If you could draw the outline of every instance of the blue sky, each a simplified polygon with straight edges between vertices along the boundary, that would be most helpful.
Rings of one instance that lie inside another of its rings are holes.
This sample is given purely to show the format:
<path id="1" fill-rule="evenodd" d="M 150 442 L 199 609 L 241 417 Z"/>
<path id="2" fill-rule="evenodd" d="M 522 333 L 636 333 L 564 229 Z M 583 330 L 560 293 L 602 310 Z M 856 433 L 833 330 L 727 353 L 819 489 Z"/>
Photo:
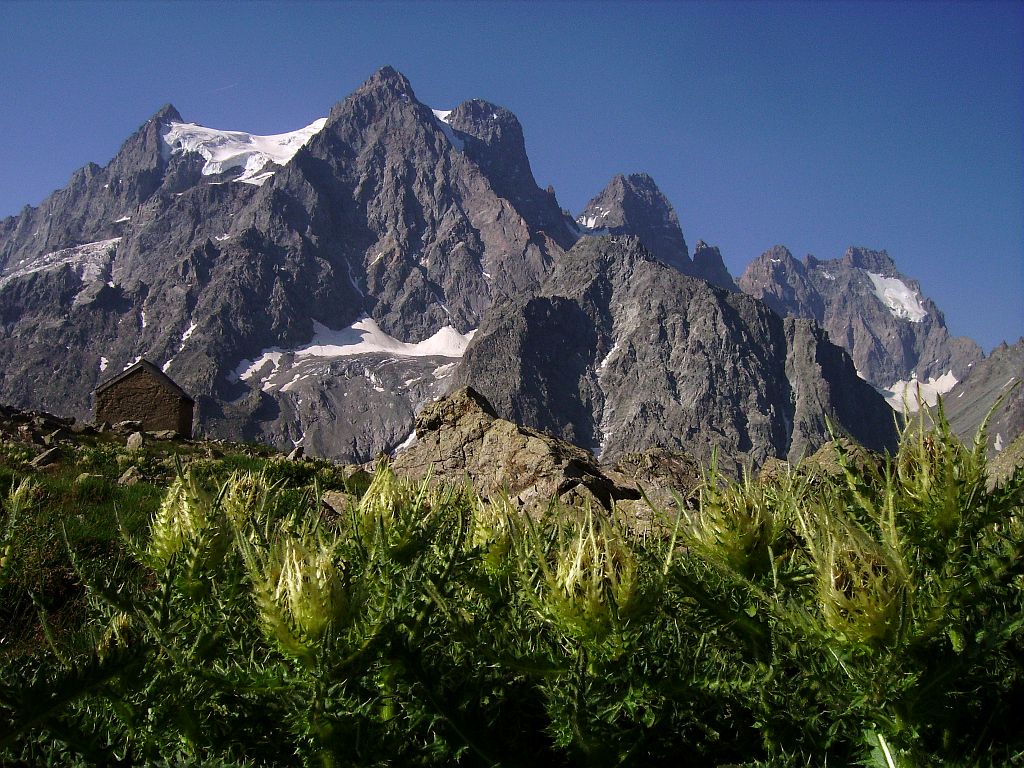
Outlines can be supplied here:
<path id="1" fill-rule="evenodd" d="M 187 120 L 218 128 L 274 133 L 298 128 L 321 116 L 384 63 L 407 74 L 421 102 L 447 109 L 468 98 L 481 97 L 510 108 L 522 121 L 537 183 L 554 185 L 560 204 L 576 213 L 618 172 L 648 171 L 676 207 L 690 247 L 699 239 L 718 245 L 734 275 L 776 242 L 823 259 L 839 257 L 849 244 L 885 249 L 940 307 L 954 333 L 970 335 L 986 347 L 1024 335 L 1024 8 L 1022 3 L 518 2 L 377 4 L 335 3 L 74 3 L 0 2 L 0 64 L 4 85 L 0 106 L 0 217 L 37 203 L 87 161 L 107 163 L 122 141 L 165 102 L 172 102 Z"/>

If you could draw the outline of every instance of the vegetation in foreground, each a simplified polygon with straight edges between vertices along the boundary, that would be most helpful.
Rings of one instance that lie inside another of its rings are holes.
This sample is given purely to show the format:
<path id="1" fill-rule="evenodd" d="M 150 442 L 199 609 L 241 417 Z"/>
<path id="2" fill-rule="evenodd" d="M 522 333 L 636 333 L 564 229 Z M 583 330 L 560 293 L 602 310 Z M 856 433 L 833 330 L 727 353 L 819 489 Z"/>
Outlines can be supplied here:
<path id="1" fill-rule="evenodd" d="M 124 489 L 112 480 L 124 467 L 123 454 L 103 445 L 85 446 L 63 470 L 34 474 L 12 444 L 2 445 L 0 537 L 0 763 L 82 765 L 449 765 L 1024 765 L 1024 736 L 1017 724 L 1024 701 L 1024 469 L 987 490 L 983 436 L 971 447 L 962 447 L 941 419 L 932 430 L 908 430 L 896 456 L 876 461 L 841 449 L 833 472 L 801 468 L 729 484 L 710 474 L 695 504 L 663 522 L 663 535 L 636 533 L 613 514 L 554 506 L 539 520 L 522 517 L 503 499 L 479 500 L 469 488 L 409 487 L 381 464 L 369 485 L 324 463 L 275 461 L 255 454 L 209 458 L 139 455 L 149 481 Z M 325 487 L 347 494 L 334 511 L 319 502 Z"/>

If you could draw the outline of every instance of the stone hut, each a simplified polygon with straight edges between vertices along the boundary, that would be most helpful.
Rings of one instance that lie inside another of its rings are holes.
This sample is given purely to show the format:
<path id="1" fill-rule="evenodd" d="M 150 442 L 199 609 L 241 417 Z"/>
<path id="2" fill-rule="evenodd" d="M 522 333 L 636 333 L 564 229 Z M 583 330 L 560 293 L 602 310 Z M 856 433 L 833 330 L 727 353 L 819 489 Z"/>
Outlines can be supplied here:
<path id="1" fill-rule="evenodd" d="M 96 423 L 107 422 L 113 424 L 124 421 L 140 421 L 145 431 L 172 430 L 186 437 L 192 437 L 194 401 L 186 392 L 156 366 L 145 359 L 141 359 L 121 373 L 98 386 L 94 392 L 95 418 Z"/>

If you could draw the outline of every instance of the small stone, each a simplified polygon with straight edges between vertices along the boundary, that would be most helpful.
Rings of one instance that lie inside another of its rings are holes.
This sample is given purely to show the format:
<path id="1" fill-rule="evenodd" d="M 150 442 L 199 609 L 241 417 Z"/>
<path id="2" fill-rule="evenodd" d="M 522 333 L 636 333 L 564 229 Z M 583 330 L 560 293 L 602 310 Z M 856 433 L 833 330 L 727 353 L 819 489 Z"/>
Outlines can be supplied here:
<path id="1" fill-rule="evenodd" d="M 58 440 L 62 439 L 67 435 L 63 429 L 57 429 L 50 433 L 43 436 L 42 440 L 44 445 L 48 447 L 54 446 Z"/>
<path id="2" fill-rule="evenodd" d="M 83 472 L 75 479 L 74 484 L 77 485 L 87 482 L 92 479 L 102 479 L 102 476 L 93 473 Z"/>
<path id="3" fill-rule="evenodd" d="M 113 427 L 108 421 L 104 421 L 97 424 L 96 431 L 99 433 L 105 433 L 111 431 Z"/>
<path id="4" fill-rule="evenodd" d="M 126 449 L 133 452 L 140 450 L 142 448 L 144 440 L 142 432 L 135 431 L 129 436 L 126 442 Z"/>
<path id="5" fill-rule="evenodd" d="M 338 491 L 324 491 L 321 497 L 321 504 L 328 516 L 337 517 L 345 513 L 352 507 L 358 505 L 358 500 L 354 495 Z"/>
<path id="6" fill-rule="evenodd" d="M 294 461 L 298 460 L 302 458 L 304 454 L 304 448 L 301 446 L 296 446 L 287 456 L 288 459 Z"/>
<path id="7" fill-rule="evenodd" d="M 30 462 L 31 466 L 38 468 L 56 463 L 60 457 L 60 452 L 58 448 L 54 447 L 55 448 L 50 448 L 37 456 Z"/>
<path id="8" fill-rule="evenodd" d="M 131 466 L 122 474 L 118 480 L 118 484 L 122 486 L 133 486 L 144 479 L 140 470 L 136 466 Z"/>
<path id="9" fill-rule="evenodd" d="M 173 430 L 159 430 L 148 434 L 150 434 L 154 439 L 163 440 L 167 440 L 176 438 L 179 434 Z"/>
<path id="10" fill-rule="evenodd" d="M 72 433 L 79 435 L 88 435 L 95 434 L 98 430 L 92 425 L 81 422 L 77 422 L 70 427 Z"/>
<path id="11" fill-rule="evenodd" d="M 142 428 L 142 421 L 130 420 L 128 421 L 122 421 L 117 423 L 114 427 L 115 431 L 125 434 L 140 431 Z"/>

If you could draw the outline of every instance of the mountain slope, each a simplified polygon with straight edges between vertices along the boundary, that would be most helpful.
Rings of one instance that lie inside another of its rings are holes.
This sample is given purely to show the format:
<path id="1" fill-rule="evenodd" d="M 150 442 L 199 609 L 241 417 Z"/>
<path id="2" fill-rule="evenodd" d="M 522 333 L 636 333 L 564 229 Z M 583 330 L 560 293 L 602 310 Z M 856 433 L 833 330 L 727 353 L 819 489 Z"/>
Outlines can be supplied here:
<path id="1" fill-rule="evenodd" d="M 963 379 L 943 399 L 945 413 L 954 431 L 964 442 L 973 440 L 980 426 L 996 402 L 1003 398 L 999 406 L 992 415 L 988 425 L 988 445 L 991 453 L 997 453 L 1005 448 L 1018 436 L 1024 433 L 1024 387 L 1021 383 L 1024 378 L 1024 337 L 1012 345 L 1002 343 L 985 359 L 973 365 Z"/>
<path id="2" fill-rule="evenodd" d="M 291 144 L 292 155 L 268 153 L 258 168 L 235 148 L 220 166 L 210 156 L 210 135 L 226 135 L 184 123 L 173 107 L 164 108 L 128 139 L 106 169 L 91 164 L 75 174 L 68 188 L 0 225 L 2 331 L 0 335 L 0 396 L 13 404 L 87 415 L 93 386 L 143 355 L 160 365 L 197 397 L 201 427 L 215 433 L 285 444 L 313 432 L 321 434 L 318 447 L 357 460 L 395 444 L 411 431 L 414 408 L 440 393 L 450 355 L 419 357 L 387 353 L 355 363 L 344 344 L 324 354 L 310 353 L 286 380 L 297 351 L 314 346 L 318 326 L 338 332 L 372 320 L 383 334 L 399 342 L 418 343 L 443 332 L 466 336 L 496 298 L 508 297 L 534 286 L 550 271 L 553 259 L 577 238 L 552 195 L 536 188 L 523 147 L 521 126 L 509 111 L 476 100 L 441 114 L 418 102 L 406 78 L 385 67 L 313 125 Z M 351 423 L 357 416 L 345 402 L 349 394 L 368 410 L 395 414 L 369 433 Z M 391 390 L 373 383 L 365 371 L 394 360 Z M 276 351 L 263 375 L 241 378 L 239 368 Z M 266 149 L 269 136 L 247 140 L 235 131 L 230 141 Z M 89 254 L 59 252 L 84 245 Z"/>
<path id="3" fill-rule="evenodd" d="M 493 307 L 467 349 L 454 380 L 477 389 L 504 418 L 548 431 L 597 453 L 602 459 L 652 447 L 684 449 L 705 462 L 718 449 L 721 463 L 735 473 L 743 462 L 758 466 L 771 456 L 796 459 L 827 440 L 826 415 L 870 448 L 892 447 L 896 438 L 892 412 L 870 386 L 857 377 L 850 359 L 807 320 L 783 320 L 761 303 L 743 295 L 725 292 L 659 263 L 634 237 L 585 238 L 563 257 L 552 274 L 533 295 Z"/>
<path id="4" fill-rule="evenodd" d="M 851 247 L 841 259 L 821 261 L 809 255 L 803 262 L 796 260 L 784 246 L 776 246 L 751 262 L 737 283 L 744 292 L 764 301 L 780 315 L 813 319 L 827 330 L 832 341 L 848 350 L 862 376 L 877 387 L 889 391 L 890 402 L 899 410 L 906 390 L 916 392 L 916 383 L 920 381 L 931 404 L 935 395 L 948 391 L 984 355 L 976 343 L 965 337 L 951 337 L 942 314 L 931 300 L 922 295 L 918 282 L 901 274 L 886 252 Z"/>

